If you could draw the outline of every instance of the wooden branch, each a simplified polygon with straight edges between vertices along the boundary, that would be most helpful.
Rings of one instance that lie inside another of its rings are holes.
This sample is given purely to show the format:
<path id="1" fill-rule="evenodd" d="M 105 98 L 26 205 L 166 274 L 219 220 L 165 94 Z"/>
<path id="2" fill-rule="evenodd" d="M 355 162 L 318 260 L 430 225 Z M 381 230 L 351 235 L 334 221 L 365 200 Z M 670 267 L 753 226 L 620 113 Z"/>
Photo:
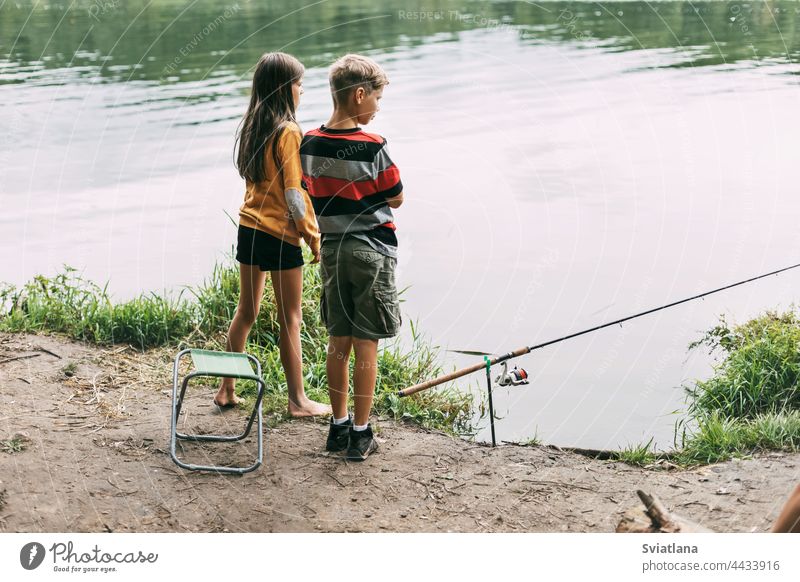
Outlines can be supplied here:
<path id="1" fill-rule="evenodd" d="M 38 357 L 42 354 L 33 354 L 31 355 L 27 355 L 14 357 L 1 360 L 0 359 L 0 364 L 4 364 L 13 361 L 31 358 Z"/>
<path id="2" fill-rule="evenodd" d="M 59 359 L 63 358 L 58 354 L 52 351 L 42 347 L 36 347 L 35 349 L 39 351 L 41 351 L 51 355 Z"/>
<path id="3" fill-rule="evenodd" d="M 637 490 L 637 494 L 642 502 L 645 506 L 645 512 L 651 520 L 653 526 L 657 529 L 665 531 L 675 532 L 679 530 L 679 526 L 677 525 L 667 509 L 663 505 L 659 499 L 640 490 Z"/>
<path id="4" fill-rule="evenodd" d="M 637 494 L 645 506 L 645 510 L 638 508 L 633 508 L 625 512 L 616 529 L 616 533 L 707 533 L 713 531 L 696 523 L 669 512 L 659 499 L 638 489 Z"/>

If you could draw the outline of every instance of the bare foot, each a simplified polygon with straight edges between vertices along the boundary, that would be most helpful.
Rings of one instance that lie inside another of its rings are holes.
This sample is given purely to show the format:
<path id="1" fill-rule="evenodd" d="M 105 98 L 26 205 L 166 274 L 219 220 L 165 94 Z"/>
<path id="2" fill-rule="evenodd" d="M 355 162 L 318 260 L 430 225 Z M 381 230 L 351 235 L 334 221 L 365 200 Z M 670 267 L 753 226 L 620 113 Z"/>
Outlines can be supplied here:
<path id="1" fill-rule="evenodd" d="M 290 416 L 297 418 L 308 417 L 332 414 L 332 409 L 330 405 L 321 403 L 305 398 L 304 398 L 300 404 L 297 404 L 290 399 L 288 408 Z"/>
<path id="2" fill-rule="evenodd" d="M 235 394 L 233 386 L 229 388 L 223 385 L 219 388 L 218 392 L 214 398 L 212 403 L 221 408 L 229 408 L 234 407 L 241 403 L 242 399 L 238 398 Z"/>

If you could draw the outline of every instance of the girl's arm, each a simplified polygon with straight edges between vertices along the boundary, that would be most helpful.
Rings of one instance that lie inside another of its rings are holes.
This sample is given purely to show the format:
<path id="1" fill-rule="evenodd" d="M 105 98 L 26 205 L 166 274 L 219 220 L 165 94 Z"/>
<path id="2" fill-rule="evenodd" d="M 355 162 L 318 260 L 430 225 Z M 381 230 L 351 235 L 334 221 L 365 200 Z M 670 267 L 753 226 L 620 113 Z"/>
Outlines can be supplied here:
<path id="1" fill-rule="evenodd" d="M 299 151 L 302 135 L 296 126 L 286 128 L 280 138 L 279 151 L 282 164 L 283 185 L 288 217 L 294 221 L 298 231 L 310 248 L 315 258 L 319 258 L 320 235 L 316 218 L 312 203 L 308 194 L 303 186 L 301 160 Z"/>

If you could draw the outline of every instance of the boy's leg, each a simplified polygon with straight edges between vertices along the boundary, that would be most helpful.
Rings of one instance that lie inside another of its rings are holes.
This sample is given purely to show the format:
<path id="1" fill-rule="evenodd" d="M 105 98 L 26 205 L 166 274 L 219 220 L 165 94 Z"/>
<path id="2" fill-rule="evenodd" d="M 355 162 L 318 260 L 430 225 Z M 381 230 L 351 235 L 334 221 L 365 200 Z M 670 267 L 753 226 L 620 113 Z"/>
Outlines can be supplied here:
<path id="1" fill-rule="evenodd" d="M 244 352 L 247 337 L 258 315 L 266 278 L 266 273 L 260 270 L 259 265 L 248 265 L 240 263 L 240 295 L 236 311 L 228 332 L 226 344 L 226 350 L 230 352 Z M 225 406 L 238 403 L 239 399 L 235 395 L 235 378 L 223 378 L 213 402 L 220 406 Z"/>
<path id="2" fill-rule="evenodd" d="M 373 402 L 377 372 L 377 339 L 365 339 L 353 337 L 353 343 L 356 355 L 356 360 L 354 376 L 354 385 L 355 415 L 353 421 L 353 425 L 349 430 L 349 439 L 345 459 L 358 462 L 363 461 L 379 447 L 369 424 L 369 417 Z"/>
<path id="3" fill-rule="evenodd" d="M 354 425 L 364 425 L 368 423 L 374 397 L 377 373 L 377 356 L 378 340 L 370 339 L 365 339 L 354 337 L 353 344 L 356 357 L 354 375 Z"/>
<path id="4" fill-rule="evenodd" d="M 343 263 L 342 252 L 349 244 L 345 241 L 327 241 L 322 245 L 320 265 L 323 287 L 320 299 L 320 315 L 329 335 L 329 340 L 326 361 L 326 369 L 329 393 L 334 418 L 339 419 L 348 417 L 347 404 L 349 389 L 349 364 L 352 345 L 352 331 L 351 327 L 353 306 L 352 299 L 349 293 L 350 286 L 347 265 Z"/>
<path id="5" fill-rule="evenodd" d="M 326 362 L 326 369 L 328 384 L 329 396 L 334 417 L 339 419 L 348 417 L 347 404 L 349 385 L 349 362 L 352 343 L 352 338 L 348 336 L 330 336 Z"/>
<path id="6" fill-rule="evenodd" d="M 301 305 L 302 287 L 302 266 L 291 269 L 271 271 L 272 286 L 274 290 L 280 328 L 279 343 L 280 357 L 287 382 L 289 404 L 288 402 L 289 413 L 295 417 L 301 417 L 328 414 L 332 411 L 330 406 L 309 399 L 304 390 L 302 370 L 302 352 L 300 336 L 300 328 L 302 317 Z"/>

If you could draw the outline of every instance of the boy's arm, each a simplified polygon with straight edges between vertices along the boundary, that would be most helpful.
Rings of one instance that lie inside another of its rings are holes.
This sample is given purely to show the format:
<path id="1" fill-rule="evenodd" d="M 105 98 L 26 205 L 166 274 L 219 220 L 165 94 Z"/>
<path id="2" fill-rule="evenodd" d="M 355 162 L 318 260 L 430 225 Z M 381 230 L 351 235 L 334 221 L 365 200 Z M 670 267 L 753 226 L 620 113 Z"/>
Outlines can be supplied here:
<path id="1" fill-rule="evenodd" d="M 319 257 L 320 241 L 320 235 L 316 218 L 312 203 L 302 181 L 302 169 L 300 155 L 300 146 L 302 135 L 295 127 L 285 128 L 280 141 L 280 154 L 282 162 L 282 168 L 284 195 L 288 211 L 288 217 L 294 221 L 298 231 L 310 248 L 317 262 Z"/>
<path id="2" fill-rule="evenodd" d="M 386 141 L 384 137 L 383 147 L 378 155 L 381 157 L 380 163 L 383 168 L 380 172 L 378 178 L 378 190 L 386 193 L 385 201 L 391 209 L 397 208 L 403 203 L 403 185 L 400 178 L 399 170 L 390 157 L 386 145 Z"/>

